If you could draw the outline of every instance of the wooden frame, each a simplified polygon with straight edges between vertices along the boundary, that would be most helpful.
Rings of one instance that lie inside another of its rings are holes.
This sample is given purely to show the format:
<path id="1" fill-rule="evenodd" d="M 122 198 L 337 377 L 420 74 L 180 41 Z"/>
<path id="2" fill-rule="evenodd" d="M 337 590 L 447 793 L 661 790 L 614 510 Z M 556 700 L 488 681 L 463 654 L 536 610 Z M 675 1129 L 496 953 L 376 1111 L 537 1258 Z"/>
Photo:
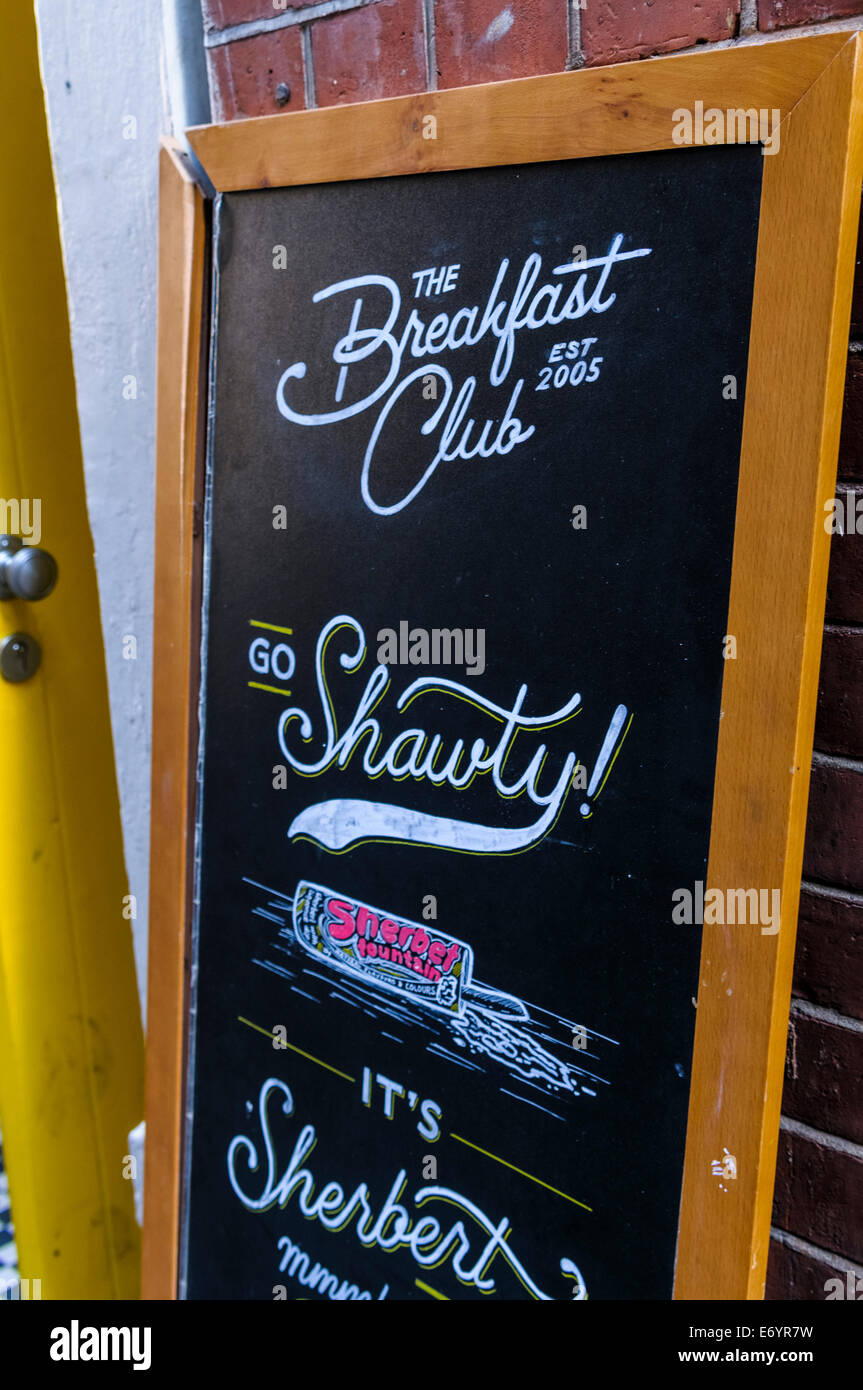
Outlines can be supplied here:
<path id="1" fill-rule="evenodd" d="M 142 1298 L 172 1298 L 177 1285 L 177 1216 L 180 1198 L 187 925 L 190 919 L 194 833 L 194 766 L 197 744 L 197 707 L 200 586 L 200 535 L 204 389 L 204 291 L 207 260 L 205 202 L 191 172 L 189 159 L 175 142 L 165 140 L 160 151 L 159 182 L 160 212 L 158 278 L 158 372 L 153 701 L 147 1059 L 145 1199 L 148 1235 L 143 1247 Z"/>
<path id="2" fill-rule="evenodd" d="M 675 1284 L 675 1298 L 761 1298 L 764 1288 L 829 549 L 823 506 L 833 493 L 863 158 L 861 53 L 863 38 L 838 32 L 657 60 L 194 129 L 188 138 L 218 191 L 675 148 L 673 112 L 694 106 L 779 111 L 779 150 L 765 160 L 728 628 L 737 639 L 739 659 L 725 663 L 707 886 L 779 885 L 782 892 L 781 926 L 776 936 L 704 927 Z M 159 308 L 159 439 L 147 1164 L 144 1297 L 175 1297 L 180 1192 L 183 1036 L 183 959 L 189 919 L 196 684 L 193 463 L 198 454 L 200 314 L 204 281 L 202 205 L 174 151 L 163 158 Z M 711 1166 L 726 1150 L 736 1158 L 737 1179 L 720 1187 Z"/>

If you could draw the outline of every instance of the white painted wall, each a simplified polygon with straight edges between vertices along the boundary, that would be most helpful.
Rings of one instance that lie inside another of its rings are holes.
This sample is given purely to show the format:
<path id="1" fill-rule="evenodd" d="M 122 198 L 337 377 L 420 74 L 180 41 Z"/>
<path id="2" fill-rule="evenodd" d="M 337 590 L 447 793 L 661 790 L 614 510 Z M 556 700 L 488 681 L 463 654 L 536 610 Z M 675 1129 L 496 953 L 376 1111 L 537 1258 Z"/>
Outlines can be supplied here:
<path id="1" fill-rule="evenodd" d="M 67 279 L 79 413 L 89 511 L 98 576 L 127 867 L 131 892 L 137 900 L 134 942 L 141 998 L 145 999 L 148 878 L 155 414 L 157 171 L 159 137 L 209 119 L 199 0 L 119 0 L 37 0 L 36 11 Z"/>

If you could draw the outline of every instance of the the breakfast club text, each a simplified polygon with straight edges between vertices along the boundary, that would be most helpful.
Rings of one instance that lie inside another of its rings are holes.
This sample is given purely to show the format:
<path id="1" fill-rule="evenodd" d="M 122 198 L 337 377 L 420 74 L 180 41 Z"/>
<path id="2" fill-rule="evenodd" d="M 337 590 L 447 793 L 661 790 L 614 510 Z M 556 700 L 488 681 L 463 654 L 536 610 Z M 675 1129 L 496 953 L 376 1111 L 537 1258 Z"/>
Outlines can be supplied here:
<path id="1" fill-rule="evenodd" d="M 301 426 L 327 426 L 378 408 L 362 462 L 361 491 L 366 506 L 379 516 L 401 513 L 425 487 L 441 463 L 505 455 L 534 435 L 536 426 L 520 418 L 525 377 L 512 374 L 517 335 L 608 312 L 618 295 L 610 286 L 618 264 L 652 255 L 651 248 L 623 249 L 626 237 L 618 232 L 603 255 L 566 261 L 546 270 L 540 253 L 529 254 L 518 269 L 506 256 L 499 262 L 485 303 L 465 304 L 425 316 L 415 303 L 404 316 L 402 290 L 391 276 L 370 273 L 339 280 L 315 292 L 313 304 L 344 295 L 347 328 L 331 349 L 331 361 L 338 367 L 333 402 L 315 399 L 323 393 L 320 383 L 306 382 L 308 363 L 298 360 L 282 372 L 276 388 L 276 404 L 283 418 Z M 418 432 L 430 442 L 424 453 L 416 448 L 416 463 L 404 462 L 404 478 L 396 500 L 381 501 L 373 467 L 386 448 L 386 428 L 392 411 L 416 382 L 415 393 L 432 404 Z M 468 375 L 459 383 L 442 358 L 486 341 L 492 349 L 487 382 L 500 392 L 501 411 L 481 422 L 471 414 L 478 376 Z M 411 273 L 415 301 L 457 291 L 460 265 L 422 268 Z M 376 379 L 371 389 L 353 399 L 351 367 L 373 362 Z M 567 369 L 567 380 L 577 385 L 574 369 Z M 584 362 L 584 376 L 599 369 Z"/>

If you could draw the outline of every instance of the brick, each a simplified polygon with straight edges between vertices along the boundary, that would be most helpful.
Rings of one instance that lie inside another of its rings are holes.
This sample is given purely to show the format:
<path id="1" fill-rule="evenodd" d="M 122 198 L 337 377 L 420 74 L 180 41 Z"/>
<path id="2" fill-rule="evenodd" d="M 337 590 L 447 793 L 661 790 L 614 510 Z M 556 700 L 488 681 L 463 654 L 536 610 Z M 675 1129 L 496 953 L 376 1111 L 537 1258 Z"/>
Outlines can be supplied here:
<path id="1" fill-rule="evenodd" d="M 439 88 L 493 81 L 564 70 L 568 59 L 566 4 L 561 0 L 511 0 L 508 5 L 501 0 L 435 0 L 435 41 Z"/>
<path id="2" fill-rule="evenodd" d="M 815 747 L 821 752 L 863 760 L 863 630 L 847 628 L 824 631 L 815 735 Z"/>
<path id="3" fill-rule="evenodd" d="M 205 30 L 220 30 L 233 25 L 259 19 L 271 19 L 292 9 L 299 9 L 313 0 L 278 0 L 277 5 L 271 0 L 202 0 Z"/>
<path id="4" fill-rule="evenodd" d="M 739 0 L 590 0 L 581 14 L 581 44 L 587 65 L 614 63 L 687 48 L 704 41 L 728 40 L 736 34 L 740 5 Z"/>
<path id="5" fill-rule="evenodd" d="M 849 356 L 846 377 L 838 469 L 840 477 L 847 480 L 863 480 L 863 354 L 853 353 Z"/>
<path id="6" fill-rule="evenodd" d="M 863 771 L 822 762 L 816 758 L 812 767 L 804 860 L 804 877 L 820 883 L 829 884 L 859 892 L 863 891 Z"/>
<path id="7" fill-rule="evenodd" d="M 317 22 L 310 28 L 318 105 L 325 106 L 408 94 L 426 89 L 426 57 L 421 0 L 379 0 L 376 4 Z"/>
<path id="8" fill-rule="evenodd" d="M 842 1145 L 842 1140 L 831 1143 L 828 1136 L 812 1136 L 791 1131 L 783 1126 L 780 1132 L 772 1224 L 781 1229 L 801 1237 L 829 1252 L 833 1252 L 857 1263 L 863 1262 L 863 1157 L 857 1146 Z"/>
<path id="9" fill-rule="evenodd" d="M 807 1006 L 794 1002 L 790 1018 L 782 1108 L 782 1113 L 814 1128 L 863 1145 L 863 1025 L 815 1016 L 807 1010 Z"/>
<path id="10" fill-rule="evenodd" d="M 863 11 L 863 0 L 758 0 L 759 29 L 769 31 L 796 25 L 824 22 L 829 20 L 860 15 Z"/>
<path id="11" fill-rule="evenodd" d="M 840 484 L 835 491 L 847 526 L 844 534 L 834 534 L 831 539 L 830 566 L 829 570 L 826 615 L 827 622 L 837 624 L 863 623 L 863 482 L 856 484 Z M 854 531 L 847 527 L 848 505 L 847 499 L 849 495 L 855 523 Z"/>
<path id="12" fill-rule="evenodd" d="M 863 1020 L 863 901 L 834 892 L 828 893 L 807 889 L 804 884 L 800 899 L 793 988 L 795 996 L 822 1007 Z"/>
<path id="13" fill-rule="evenodd" d="M 847 1269 L 851 1268 L 855 1281 L 855 1293 L 859 1267 L 853 1267 L 850 1262 L 838 1260 L 834 1263 L 827 1257 L 820 1257 L 816 1251 L 801 1250 L 774 1238 L 770 1243 L 765 1291 L 765 1300 L 823 1301 L 827 1296 L 827 1281 L 839 1278 L 847 1285 Z"/>
<path id="14" fill-rule="evenodd" d="M 209 73 L 214 121 L 229 120 L 303 109 L 305 105 L 302 49 L 299 28 L 290 28 L 227 44 L 208 50 Z M 285 105 L 278 105 L 275 95 L 276 87 L 285 82 L 291 89 L 290 101 Z"/>

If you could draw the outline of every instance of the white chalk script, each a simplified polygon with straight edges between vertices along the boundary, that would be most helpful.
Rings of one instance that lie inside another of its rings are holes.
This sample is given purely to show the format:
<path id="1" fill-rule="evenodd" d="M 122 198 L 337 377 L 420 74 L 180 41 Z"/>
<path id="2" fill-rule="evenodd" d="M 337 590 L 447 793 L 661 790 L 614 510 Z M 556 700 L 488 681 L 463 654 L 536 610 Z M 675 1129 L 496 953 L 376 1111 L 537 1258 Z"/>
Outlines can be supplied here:
<path id="1" fill-rule="evenodd" d="M 304 412 L 289 401 L 289 388 L 307 376 L 307 363 L 295 362 L 282 373 L 276 388 L 276 404 L 283 418 L 302 426 L 322 426 L 349 419 L 381 403 L 363 459 L 360 489 L 366 506 L 379 516 L 399 513 L 422 491 L 441 463 L 505 455 L 535 434 L 535 425 L 524 425 L 516 413 L 525 378 L 515 380 L 501 414 L 480 424 L 469 414 L 478 378 L 471 374 L 457 387 L 449 370 L 438 361 L 426 362 L 402 376 L 405 359 L 425 359 L 479 344 L 488 337 L 497 340 L 488 376 L 492 388 L 505 383 L 513 363 L 517 335 L 608 311 L 618 296 L 606 290 L 614 265 L 652 254 L 650 247 L 623 251 L 624 235 L 617 233 L 605 255 L 554 266 L 551 279 L 539 284 L 544 260 L 536 251 L 527 257 L 508 298 L 502 297 L 510 269 L 510 258 L 501 259 L 486 305 L 459 306 L 453 313 L 440 312 L 427 324 L 414 306 L 398 331 L 403 299 L 397 282 L 389 276 L 371 274 L 342 279 L 313 294 L 314 304 L 342 294 L 354 294 L 348 330 L 332 347 L 332 360 L 339 368 L 335 392 L 336 409 Z M 380 439 L 394 406 L 410 387 L 422 378 L 425 385 L 437 378 L 443 390 L 439 401 L 436 387 L 428 398 L 438 403 L 420 428 L 422 436 L 436 436 L 435 453 L 421 465 L 420 475 L 399 499 L 384 506 L 373 494 L 371 470 Z M 378 384 L 357 399 L 343 405 L 351 367 L 371 359 L 381 364 Z M 365 301 L 369 295 L 388 304 L 383 320 L 361 327 Z"/>
<path id="2" fill-rule="evenodd" d="M 304 1163 L 318 1142 L 314 1125 L 303 1125 L 285 1169 L 279 1171 L 269 1114 L 269 1098 L 281 1099 L 281 1114 L 288 1117 L 294 1113 L 294 1101 L 287 1083 L 270 1077 L 262 1085 L 258 1100 L 259 1133 L 266 1157 L 264 1185 L 258 1196 L 251 1196 L 243 1185 L 246 1177 L 260 1169 L 259 1149 L 254 1140 L 244 1135 L 233 1136 L 227 1152 L 228 1178 L 235 1194 L 248 1211 L 263 1212 L 277 1206 L 284 1208 L 295 1195 L 301 1215 L 334 1233 L 351 1227 L 363 1247 L 391 1252 L 406 1248 L 419 1267 L 429 1270 L 448 1261 L 459 1283 L 485 1294 L 493 1293 L 497 1286 L 491 1266 L 501 1260 L 534 1300 L 553 1301 L 531 1278 L 508 1239 L 511 1221 L 505 1214 L 496 1223 L 471 1200 L 454 1189 L 437 1184 L 421 1186 L 407 1199 L 413 1210 L 401 1202 L 408 1183 L 406 1170 L 398 1170 L 380 1209 L 366 1182 L 360 1182 L 349 1196 L 339 1181 L 328 1181 L 316 1191 L 316 1178 Z M 578 1267 L 567 1257 L 558 1261 L 562 1276 L 575 1281 L 575 1291 L 569 1296 L 584 1300 L 588 1293 Z M 438 1203 L 456 1210 L 460 1215 L 449 1227 L 423 1210 Z M 238 1159 L 245 1159 L 246 1174 L 237 1175 Z"/>
<path id="3" fill-rule="evenodd" d="M 391 686 L 390 669 L 378 663 L 369 676 L 348 725 L 340 732 L 328 678 L 327 649 L 332 638 L 342 630 L 353 634 L 356 644 L 338 658 L 343 671 L 352 673 L 362 665 L 368 648 L 362 624 L 348 615 L 337 615 L 322 628 L 316 646 L 316 678 L 324 730 L 316 727 L 307 711 L 295 705 L 283 710 L 278 722 L 278 742 L 289 765 L 304 777 L 316 777 L 333 768 L 344 769 L 363 742 L 362 767 L 368 777 L 375 780 L 385 773 L 398 782 L 408 778 L 462 791 L 478 776 L 489 776 L 498 795 L 509 800 L 524 794 L 541 812 L 536 820 L 521 828 L 502 828 L 423 813 L 386 802 L 340 799 L 318 803 L 305 809 L 291 822 L 289 837 L 306 837 L 335 852 L 366 840 L 394 840 L 481 854 L 506 854 L 532 847 L 547 834 L 559 816 L 582 763 L 574 750 L 566 752 L 552 787 L 543 791 L 539 785 L 548 757 L 548 743 L 540 742 L 524 771 L 508 780 L 514 744 L 520 731 L 535 734 L 562 725 L 580 713 L 582 701 L 577 691 L 560 707 L 540 716 L 522 713 L 529 687 L 523 683 L 508 708 L 453 680 L 434 677 L 417 679 L 405 688 L 394 704 L 400 714 L 416 700 L 430 694 L 465 703 L 493 723 L 498 737 L 492 746 L 482 736 L 474 739 L 468 752 L 464 738 L 457 738 L 447 757 L 441 734 L 416 726 L 398 732 L 383 750 L 381 722 L 374 715 Z M 628 728 L 628 709 L 621 704 L 615 711 L 589 787 L 583 773 L 580 783 L 591 795 L 599 784 L 599 762 L 606 770 Z M 290 735 L 295 724 L 304 743 L 323 737 L 323 752 L 311 758 L 291 748 Z M 589 815 L 591 807 L 585 802 L 581 814 Z"/>

